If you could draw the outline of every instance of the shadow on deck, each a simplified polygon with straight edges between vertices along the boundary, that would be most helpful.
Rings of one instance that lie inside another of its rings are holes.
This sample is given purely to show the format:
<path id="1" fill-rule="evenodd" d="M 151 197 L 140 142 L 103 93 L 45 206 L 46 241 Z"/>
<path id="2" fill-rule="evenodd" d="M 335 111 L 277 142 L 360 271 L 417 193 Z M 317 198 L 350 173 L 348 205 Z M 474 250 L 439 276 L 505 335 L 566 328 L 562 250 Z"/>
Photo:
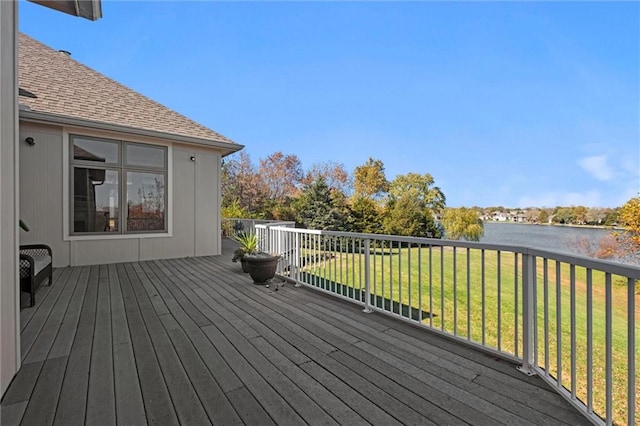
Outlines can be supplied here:
<path id="1" fill-rule="evenodd" d="M 363 314 L 360 307 L 293 285 L 256 286 L 227 255 L 57 269 L 54 273 L 54 284 L 39 291 L 37 306 L 21 311 L 23 365 L 2 400 L 2 425 L 23 424 L 162 424 L 285 424 L 410 424 L 414 425 L 472 424 L 485 425 L 508 424 L 591 424 L 540 379 L 516 372 L 515 366 L 380 314 Z M 227 242 L 224 253 L 231 253 Z"/>

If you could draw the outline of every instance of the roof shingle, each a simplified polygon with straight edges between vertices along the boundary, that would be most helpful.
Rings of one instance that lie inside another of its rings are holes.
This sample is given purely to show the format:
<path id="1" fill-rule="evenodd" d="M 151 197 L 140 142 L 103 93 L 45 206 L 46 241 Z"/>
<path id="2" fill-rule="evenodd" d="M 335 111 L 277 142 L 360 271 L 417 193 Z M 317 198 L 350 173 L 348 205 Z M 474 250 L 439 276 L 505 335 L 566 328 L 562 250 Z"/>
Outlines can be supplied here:
<path id="1" fill-rule="evenodd" d="M 74 60 L 67 54 L 55 50 L 22 33 L 19 36 L 19 84 L 21 91 L 20 104 L 29 107 L 31 111 L 54 114 L 74 118 L 140 129 L 225 143 L 235 142 L 214 131 L 166 107 Z M 34 96 L 24 96 L 25 92 Z"/>

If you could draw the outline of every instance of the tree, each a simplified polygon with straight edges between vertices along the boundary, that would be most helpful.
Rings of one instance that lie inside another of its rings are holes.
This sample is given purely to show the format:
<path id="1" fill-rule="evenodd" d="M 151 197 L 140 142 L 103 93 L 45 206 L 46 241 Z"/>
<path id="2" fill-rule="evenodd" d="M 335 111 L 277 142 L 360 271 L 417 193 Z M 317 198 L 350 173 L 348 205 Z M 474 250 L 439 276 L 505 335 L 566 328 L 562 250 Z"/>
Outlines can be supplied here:
<path id="1" fill-rule="evenodd" d="M 524 214 L 526 217 L 527 222 L 532 223 L 538 222 L 538 217 L 539 219 L 540 212 L 538 209 L 532 208 L 527 208 L 524 210 Z"/>
<path id="2" fill-rule="evenodd" d="M 391 234 L 423 237 L 442 238 L 442 231 L 436 224 L 434 218 L 435 214 L 444 210 L 445 197 L 440 188 L 433 186 L 434 182 L 433 177 L 429 174 L 420 175 L 416 173 L 409 173 L 405 175 L 399 175 L 390 183 L 385 210 L 384 228 L 386 233 Z"/>
<path id="3" fill-rule="evenodd" d="M 631 199 L 624 204 L 620 210 L 619 220 L 625 227 L 625 231 L 620 234 L 614 234 L 621 246 L 623 257 L 632 257 L 635 259 L 640 259 L 640 195 Z"/>
<path id="4" fill-rule="evenodd" d="M 398 199 L 390 199 L 386 206 L 384 220 L 384 227 L 385 233 L 394 235 L 437 238 L 441 238 L 442 234 L 435 222 L 430 210 L 424 208 L 424 204 L 416 197 L 405 196 Z"/>
<path id="5" fill-rule="evenodd" d="M 351 213 L 352 217 L 351 232 L 368 233 L 383 233 L 382 216 L 379 206 L 372 199 L 364 197 L 359 197 L 351 199 Z"/>
<path id="6" fill-rule="evenodd" d="M 607 213 L 612 209 L 602 208 L 589 208 L 587 212 L 586 219 L 586 224 L 596 225 L 600 225 L 604 224 Z"/>
<path id="7" fill-rule="evenodd" d="M 595 246 L 585 239 L 577 242 L 576 246 L 579 252 L 588 256 L 606 259 L 610 258 L 614 259 L 623 260 L 629 263 L 640 264 L 640 196 L 631 199 L 617 211 L 608 211 L 606 216 L 616 214 L 615 220 L 610 219 L 612 224 L 617 221 L 626 228 L 623 232 L 615 229 L 608 235 L 601 238 Z"/>
<path id="8" fill-rule="evenodd" d="M 241 207 L 237 200 L 233 200 L 230 204 L 222 206 L 221 213 L 222 218 L 251 218 L 251 213 Z"/>
<path id="9" fill-rule="evenodd" d="M 260 161 L 260 165 L 258 172 L 260 179 L 262 179 L 266 194 L 266 198 L 264 202 L 261 206 L 261 216 L 265 218 L 279 220 L 291 220 L 295 217 L 295 213 L 291 207 L 292 200 L 299 195 L 303 173 L 301 163 L 297 156 L 293 155 L 285 155 L 281 152 L 277 152 Z"/>
<path id="10" fill-rule="evenodd" d="M 585 224 L 587 220 L 587 215 L 588 211 L 586 207 L 582 206 L 577 206 L 573 208 L 573 217 L 575 221 L 576 224 Z"/>
<path id="11" fill-rule="evenodd" d="M 389 183 L 386 178 L 384 170 L 384 166 L 381 160 L 374 160 L 371 156 L 364 165 L 356 167 L 354 171 L 354 197 L 370 198 L 376 200 L 383 196 L 387 191 L 389 187 Z"/>
<path id="12" fill-rule="evenodd" d="M 431 175 L 427 174 L 421 175 L 414 173 L 410 173 L 406 175 L 399 175 L 390 183 L 385 210 L 384 228 L 386 233 L 409 236 L 438 238 L 442 237 L 442 231 L 436 224 L 434 218 L 435 214 L 443 210 L 445 203 L 445 196 L 438 187 L 433 187 L 434 181 Z"/>
<path id="13" fill-rule="evenodd" d="M 249 154 L 243 151 L 226 160 L 222 169 L 222 191 L 223 207 L 229 206 L 235 201 L 242 210 L 248 212 L 255 212 L 259 210 L 263 204 L 266 198 L 265 186 L 250 158 Z"/>
<path id="14" fill-rule="evenodd" d="M 538 222 L 544 224 L 548 223 L 549 221 L 549 215 L 547 211 L 543 209 L 541 210 L 540 211 L 538 217 Z"/>
<path id="15" fill-rule="evenodd" d="M 341 231 L 347 230 L 347 218 L 345 214 L 344 205 L 341 204 L 341 199 L 333 196 L 332 192 L 323 177 L 319 177 L 311 185 L 307 185 L 300 195 L 293 203 L 294 208 L 297 213 L 297 221 L 310 229 Z"/>
<path id="16" fill-rule="evenodd" d="M 631 199 L 624 204 L 620 210 L 619 219 L 626 228 L 626 232 L 629 236 L 631 240 L 640 246 L 640 196 Z"/>
<path id="17" fill-rule="evenodd" d="M 307 171 L 301 182 L 305 185 L 310 185 L 320 177 L 323 177 L 331 190 L 340 192 L 346 195 L 349 191 L 351 185 L 349 173 L 345 170 L 344 165 L 333 161 L 328 161 L 326 162 L 318 162 L 313 164 L 311 169 Z"/>
<path id="18" fill-rule="evenodd" d="M 470 241 L 479 241 L 484 232 L 483 222 L 479 217 L 476 211 L 462 207 L 463 208 L 450 208 L 445 210 L 442 220 L 443 225 L 445 230 L 445 234 L 447 238 L 454 240 L 464 239 Z"/>
<path id="19" fill-rule="evenodd" d="M 259 174 L 265 184 L 268 198 L 279 203 L 283 203 L 288 199 L 293 198 L 297 195 L 299 191 L 298 187 L 301 182 L 303 175 L 301 163 L 299 159 L 296 155 L 286 155 L 278 151 L 264 159 L 260 160 Z"/>
<path id="20" fill-rule="evenodd" d="M 614 226 L 618 224 L 619 216 L 619 210 L 617 209 L 613 209 L 615 210 L 610 210 L 606 213 L 603 224 L 605 226 Z"/>
<path id="21" fill-rule="evenodd" d="M 556 207 L 553 214 L 552 220 L 554 223 L 565 224 L 570 224 L 574 223 L 573 208 L 569 207 Z"/>
<path id="22" fill-rule="evenodd" d="M 415 173 L 409 173 L 405 175 L 398 175 L 391 183 L 389 189 L 389 195 L 391 198 L 398 199 L 409 196 L 416 199 L 423 204 L 424 207 L 432 210 L 433 212 L 438 213 L 442 211 L 446 203 L 446 199 L 440 188 L 433 186 L 435 182 L 432 176 L 429 173 L 422 175 Z"/>

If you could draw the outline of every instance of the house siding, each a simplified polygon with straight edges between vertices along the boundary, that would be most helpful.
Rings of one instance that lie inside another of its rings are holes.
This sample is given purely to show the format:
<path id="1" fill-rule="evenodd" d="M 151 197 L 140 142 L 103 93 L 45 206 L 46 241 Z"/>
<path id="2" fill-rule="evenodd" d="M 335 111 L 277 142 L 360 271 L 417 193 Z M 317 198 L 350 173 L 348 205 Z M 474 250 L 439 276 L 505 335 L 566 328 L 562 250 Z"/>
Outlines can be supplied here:
<path id="1" fill-rule="evenodd" d="M 170 244 L 163 238 L 152 238 L 141 240 L 141 259 L 145 260 L 194 256 L 195 228 L 194 230 L 195 200 L 194 180 L 195 176 L 195 164 L 190 159 L 194 151 L 187 146 L 173 145 L 172 163 L 173 167 L 171 195 L 172 199 L 172 227 L 173 237 Z"/>
<path id="2" fill-rule="evenodd" d="M 220 154 L 213 152 L 208 152 L 199 149 L 195 153 L 196 160 L 195 175 L 195 193 L 207 192 L 208 196 L 204 197 L 196 196 L 195 201 L 195 256 L 202 256 L 220 254 L 220 243 L 221 227 L 219 223 L 220 211 L 219 212 L 218 191 L 221 185 L 216 185 L 212 187 L 210 182 L 218 182 L 218 176 L 217 169 L 221 163 L 221 159 Z"/>
<path id="3" fill-rule="evenodd" d="M 19 302 L 17 269 L 18 261 L 18 247 L 17 222 L 18 218 L 17 199 L 17 151 L 16 146 L 18 129 L 17 94 L 18 89 L 16 64 L 17 56 L 17 1 L 0 1 L 0 8 L 0 397 L 4 394 L 13 377 L 20 367 Z"/>
<path id="4" fill-rule="evenodd" d="M 20 205 L 21 217 L 29 226 L 30 232 L 20 231 L 20 244 L 44 243 L 50 245 L 54 254 L 54 266 L 70 266 L 70 252 L 69 244 L 63 240 L 63 199 L 62 195 L 63 183 L 63 143 L 62 128 L 44 125 L 21 123 L 19 139 L 20 161 Z M 32 137 L 36 143 L 33 147 L 23 141 L 28 137 Z"/>
<path id="5" fill-rule="evenodd" d="M 20 244 L 42 242 L 50 245 L 54 251 L 54 267 L 111 263 L 220 254 L 219 213 L 219 179 L 221 154 L 214 149 L 162 141 L 172 146 L 170 160 L 170 181 L 168 187 L 167 210 L 170 221 L 170 236 L 153 236 L 145 235 L 138 237 L 127 235 L 120 238 L 111 235 L 105 238 L 79 239 L 65 237 L 65 222 L 69 218 L 64 214 L 65 204 L 63 194 L 68 181 L 64 176 L 68 169 L 64 165 L 67 139 L 63 128 L 59 127 L 23 122 L 20 131 L 20 141 L 31 135 L 36 142 L 35 146 L 20 144 L 21 163 L 20 170 L 20 206 L 22 211 L 28 212 L 24 217 L 32 231 L 21 235 Z M 148 142 L 124 135 L 104 134 L 99 135 L 122 140 Z M 73 129 L 73 133 L 84 133 L 78 129 Z M 85 130 L 84 134 L 94 134 L 89 130 Z"/>

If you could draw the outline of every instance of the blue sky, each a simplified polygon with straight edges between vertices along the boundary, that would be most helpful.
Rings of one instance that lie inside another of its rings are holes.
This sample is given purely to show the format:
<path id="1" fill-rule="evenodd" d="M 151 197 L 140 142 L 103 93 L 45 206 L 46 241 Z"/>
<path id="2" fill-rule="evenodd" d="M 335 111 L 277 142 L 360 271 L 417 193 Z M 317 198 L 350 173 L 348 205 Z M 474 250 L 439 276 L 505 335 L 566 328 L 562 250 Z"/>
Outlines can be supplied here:
<path id="1" fill-rule="evenodd" d="M 640 192 L 640 4 L 633 2 L 278 2 L 143 1 L 133 2 L 103 0 L 103 20 L 92 22 L 67 16 L 21 0 L 19 20 L 20 30 L 52 47 L 70 51 L 73 58 L 242 144 L 255 162 L 276 151 L 298 155 L 306 169 L 321 161 L 338 161 L 350 172 L 371 157 L 384 161 L 388 179 L 410 172 L 430 173 L 445 193 L 448 206 L 619 206 Z"/>

